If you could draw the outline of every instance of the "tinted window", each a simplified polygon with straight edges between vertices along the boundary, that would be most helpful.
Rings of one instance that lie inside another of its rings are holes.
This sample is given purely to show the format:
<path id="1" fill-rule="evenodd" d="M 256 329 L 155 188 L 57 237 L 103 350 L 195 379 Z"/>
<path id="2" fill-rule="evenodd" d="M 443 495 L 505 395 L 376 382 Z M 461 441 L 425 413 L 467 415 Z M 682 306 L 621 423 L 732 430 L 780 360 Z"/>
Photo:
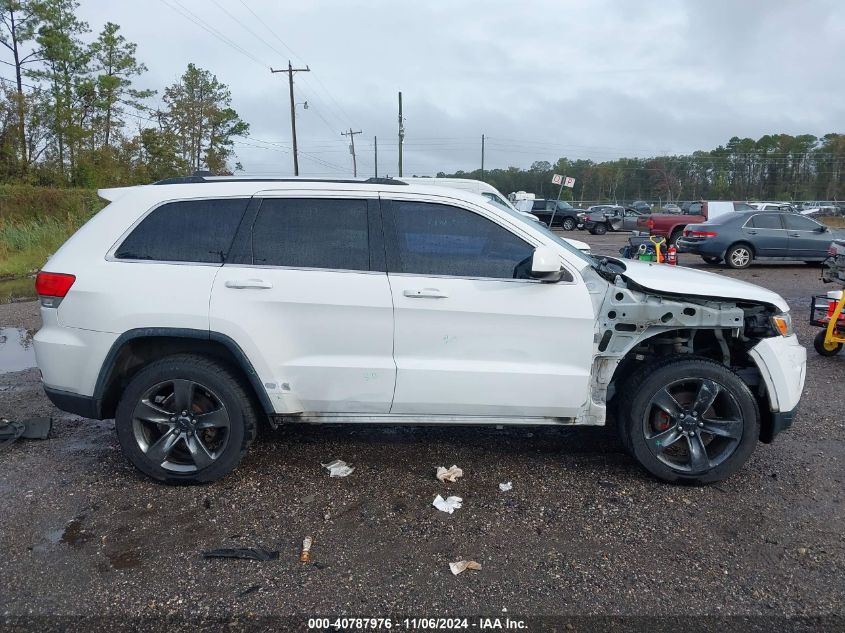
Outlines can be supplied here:
<path id="1" fill-rule="evenodd" d="M 369 256 L 367 210 L 367 200 L 301 199 L 265 199 L 262 203 L 252 231 L 252 245 L 253 263 L 258 265 L 357 270 L 369 270 Z"/>
<path id="2" fill-rule="evenodd" d="M 807 218 L 797 215 L 790 214 L 783 217 L 787 230 L 818 231 L 821 225 Z"/>
<path id="3" fill-rule="evenodd" d="M 750 219 L 749 226 L 754 228 L 769 229 L 783 229 L 780 218 L 780 215 L 776 213 L 764 213 L 755 215 Z"/>
<path id="4" fill-rule="evenodd" d="M 392 204 L 392 216 L 393 236 L 387 237 L 388 271 L 424 275 L 443 275 L 465 277 L 504 278 L 509 279 L 522 275 L 516 271 L 517 265 L 533 255 L 533 247 L 497 224 L 473 212 L 446 205 L 413 202 L 397 201 Z"/>
<path id="5" fill-rule="evenodd" d="M 688 209 L 687 214 L 692 215 L 702 215 L 702 203 L 691 203 Z"/>
<path id="6" fill-rule="evenodd" d="M 535 200 L 533 203 L 533 210 L 545 210 L 546 208 L 546 204 L 545 200 Z"/>
<path id="7" fill-rule="evenodd" d="M 214 200 L 196 200 L 167 203 L 155 209 L 141 221 L 115 252 L 115 258 L 122 259 L 211 263 L 220 263 L 224 261 L 248 201 L 244 199 L 218 199 Z"/>

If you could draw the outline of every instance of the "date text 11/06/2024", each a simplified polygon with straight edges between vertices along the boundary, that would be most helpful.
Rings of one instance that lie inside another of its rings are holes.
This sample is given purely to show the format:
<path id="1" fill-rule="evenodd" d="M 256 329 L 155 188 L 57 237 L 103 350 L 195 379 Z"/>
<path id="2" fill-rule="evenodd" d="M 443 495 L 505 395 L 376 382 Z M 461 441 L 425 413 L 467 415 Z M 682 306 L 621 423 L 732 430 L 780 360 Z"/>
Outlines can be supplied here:
<path id="1" fill-rule="evenodd" d="M 479 618 L 309 618 L 307 623 L 308 629 L 321 630 L 389 630 L 393 628 L 411 630 L 468 630 L 472 629 L 481 630 L 527 630 L 527 623 L 521 619 L 477 617 Z"/>

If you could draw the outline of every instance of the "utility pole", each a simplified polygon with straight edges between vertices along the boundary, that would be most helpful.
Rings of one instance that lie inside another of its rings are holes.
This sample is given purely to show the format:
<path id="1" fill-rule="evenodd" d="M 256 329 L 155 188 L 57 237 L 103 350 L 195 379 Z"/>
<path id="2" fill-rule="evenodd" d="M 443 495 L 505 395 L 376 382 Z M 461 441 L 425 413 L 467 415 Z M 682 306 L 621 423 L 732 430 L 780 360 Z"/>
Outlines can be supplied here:
<path id="1" fill-rule="evenodd" d="M 402 94 L 400 90 L 398 94 L 399 112 L 398 120 L 399 124 L 399 150 L 398 165 L 399 177 L 402 177 L 403 173 L 403 145 L 405 133 L 404 132 L 404 125 L 402 111 Z"/>
<path id="2" fill-rule="evenodd" d="M 375 164 L 374 177 L 378 179 L 378 155 L 377 136 L 374 136 L 374 149 L 375 161 L 374 166 Z"/>
<path id="3" fill-rule="evenodd" d="M 486 135 L 482 134 L 481 141 L 481 180 L 484 181 L 484 173 L 485 151 L 485 136 Z"/>
<path id="4" fill-rule="evenodd" d="M 354 140 L 354 135 L 363 133 L 361 131 L 353 132 L 351 127 L 348 132 L 341 132 L 341 135 L 345 136 L 349 136 L 351 141 L 350 152 L 352 154 L 353 162 L 353 176 L 357 178 L 357 165 L 355 149 Z"/>
<path id="5" fill-rule="evenodd" d="M 293 85 L 293 76 L 295 72 L 310 72 L 310 69 L 307 65 L 305 69 L 294 69 L 289 59 L 288 69 L 275 69 L 271 68 L 271 73 L 287 73 L 289 80 L 290 107 L 291 121 L 292 139 L 294 170 L 294 175 L 299 177 L 298 156 L 295 117 L 295 109 Z"/>

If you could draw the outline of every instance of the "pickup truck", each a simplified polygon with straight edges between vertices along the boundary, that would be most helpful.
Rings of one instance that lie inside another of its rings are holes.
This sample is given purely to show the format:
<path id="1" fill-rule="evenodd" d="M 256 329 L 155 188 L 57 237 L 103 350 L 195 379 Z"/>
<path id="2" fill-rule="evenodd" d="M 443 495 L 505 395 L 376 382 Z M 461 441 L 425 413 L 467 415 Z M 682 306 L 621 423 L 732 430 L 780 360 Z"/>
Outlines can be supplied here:
<path id="1" fill-rule="evenodd" d="M 682 214 L 654 214 L 637 218 L 637 230 L 647 232 L 651 235 L 663 236 L 669 245 L 677 246 L 677 241 L 682 235 L 684 228 L 689 224 L 697 224 L 732 211 L 754 211 L 753 207 L 743 202 L 719 201 L 699 201 L 684 206 Z"/>

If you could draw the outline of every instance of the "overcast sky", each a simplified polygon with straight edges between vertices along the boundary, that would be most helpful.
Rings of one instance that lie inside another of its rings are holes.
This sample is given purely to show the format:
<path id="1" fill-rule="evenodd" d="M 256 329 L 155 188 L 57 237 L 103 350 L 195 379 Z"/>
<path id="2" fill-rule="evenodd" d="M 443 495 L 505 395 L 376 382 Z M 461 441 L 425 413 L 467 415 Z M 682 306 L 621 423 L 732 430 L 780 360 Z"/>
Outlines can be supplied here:
<path id="1" fill-rule="evenodd" d="M 487 136 L 486 167 L 528 166 L 535 160 L 555 161 L 561 156 L 599 160 L 711 149 L 735 136 L 758 138 L 765 133 L 845 133 L 845 0 L 592 0 L 588 1 L 528 0 L 521 2 L 490 0 L 302 0 L 294 3 L 269 0 L 145 0 L 141 2 L 81 0 L 80 13 L 96 33 L 108 19 L 120 24 L 125 36 L 138 44 L 138 58 L 150 68 L 140 86 L 158 89 L 176 81 L 190 61 L 210 71 L 231 88 L 234 108 L 250 126 L 250 138 L 235 145 L 245 172 L 292 174 L 287 75 L 270 73 L 269 67 L 309 66 L 313 72 L 295 75 L 296 101 L 308 101 L 309 109 L 296 108 L 302 175 L 351 175 L 352 163 L 343 129 L 363 130 L 355 138 L 360 176 L 374 173 L 373 136 L 379 137 L 379 175 L 397 175 L 397 91 L 403 92 L 406 135 L 404 175 L 478 169 L 482 133 Z"/>

